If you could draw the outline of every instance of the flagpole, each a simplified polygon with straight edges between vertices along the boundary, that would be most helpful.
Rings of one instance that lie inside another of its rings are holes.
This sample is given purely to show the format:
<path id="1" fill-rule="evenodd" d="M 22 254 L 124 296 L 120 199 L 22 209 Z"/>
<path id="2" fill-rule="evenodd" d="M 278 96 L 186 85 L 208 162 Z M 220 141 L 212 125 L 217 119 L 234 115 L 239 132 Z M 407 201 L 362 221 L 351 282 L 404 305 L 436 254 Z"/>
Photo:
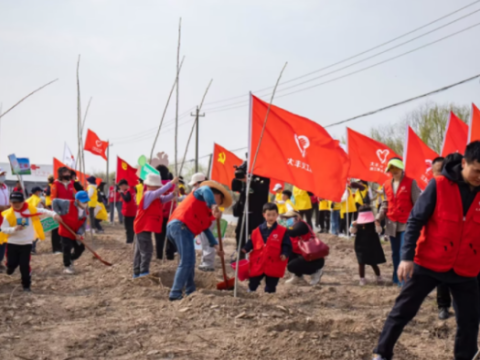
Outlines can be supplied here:
<path id="1" fill-rule="evenodd" d="M 255 154 L 254 153 L 253 161 L 250 167 L 250 161 L 247 162 L 247 175 L 246 196 L 246 200 L 244 210 L 244 214 L 242 222 L 245 222 L 245 235 L 246 243 L 248 240 L 248 228 L 249 224 L 248 220 L 249 210 L 249 197 L 250 193 L 251 181 L 253 176 L 253 172 L 257 157 L 263 137 L 268 119 L 270 111 L 275 95 L 277 88 L 288 62 L 286 62 L 281 71 L 278 78 L 272 93 L 271 99 L 267 110 L 262 129 Z M 243 234 L 240 235 L 238 244 L 236 265 L 235 274 L 235 278 L 234 297 L 237 297 L 238 281 L 238 271 L 240 258 L 240 254 Z M 249 142 L 251 142 L 252 103 L 250 103 L 250 122 L 249 121 L 250 131 Z M 251 159 L 251 153 L 249 153 L 249 159 Z M 250 102 L 252 96 L 250 93 Z M 241 230 L 243 232 L 243 225 Z"/>
<path id="2" fill-rule="evenodd" d="M 109 160 L 110 144 L 109 140 L 107 140 L 108 146 L 107 144 L 106 155 L 107 158 L 106 163 L 106 178 L 105 183 L 106 181 L 107 188 L 109 191 Z M 115 216 L 115 207 L 113 211 L 113 216 Z M 113 222 L 115 222 L 115 217 L 114 220 Z"/>

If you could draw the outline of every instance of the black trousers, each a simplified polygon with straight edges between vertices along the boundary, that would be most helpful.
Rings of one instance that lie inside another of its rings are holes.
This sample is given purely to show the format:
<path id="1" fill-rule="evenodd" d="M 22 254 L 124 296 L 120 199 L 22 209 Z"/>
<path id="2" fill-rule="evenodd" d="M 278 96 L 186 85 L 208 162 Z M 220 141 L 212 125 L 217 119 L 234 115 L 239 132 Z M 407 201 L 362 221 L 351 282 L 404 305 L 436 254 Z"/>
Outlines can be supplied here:
<path id="1" fill-rule="evenodd" d="M 349 213 L 348 216 L 348 225 L 347 222 L 347 215 L 345 212 L 343 220 L 341 217 L 340 222 L 340 233 L 342 233 L 347 234 L 347 230 L 348 230 L 352 222 L 353 222 L 354 216 L 355 213 Z"/>
<path id="2" fill-rule="evenodd" d="M 159 234 L 155 232 L 156 254 L 157 259 L 163 259 L 163 250 L 165 241 L 167 241 L 166 248 L 166 260 L 174 260 L 174 255 L 176 251 L 176 247 L 174 243 L 166 237 L 167 229 L 166 231 L 168 219 L 164 217 L 162 225 L 162 232 Z"/>
<path id="3" fill-rule="evenodd" d="M 312 217 L 313 213 L 313 209 L 309 209 L 307 210 L 300 210 L 299 212 L 301 215 L 310 226 L 313 230 Z"/>
<path id="4" fill-rule="evenodd" d="M 300 255 L 292 252 L 289 258 L 287 270 L 299 277 L 305 275 L 311 275 L 324 267 L 325 261 L 323 258 L 312 261 L 307 261 Z"/>
<path id="5" fill-rule="evenodd" d="M 52 248 L 52 252 L 62 252 L 62 249 L 61 238 L 58 232 L 58 228 L 53 230 L 52 229 L 51 236 Z"/>
<path id="6" fill-rule="evenodd" d="M 319 220 L 318 224 L 319 224 L 321 230 L 324 231 L 329 232 L 330 230 L 330 222 L 331 212 L 328 210 L 320 210 L 319 213 Z"/>
<path id="7" fill-rule="evenodd" d="M 449 286 L 447 284 L 443 283 L 437 286 L 437 300 L 438 308 L 450 308 L 451 304 L 451 299 Z"/>
<path id="8" fill-rule="evenodd" d="M 320 221 L 319 223 L 320 217 L 319 205 L 317 202 L 316 204 L 312 204 L 313 208 L 312 209 L 312 216 L 315 221 L 315 224 L 318 228 L 320 225 Z"/>
<path id="9" fill-rule="evenodd" d="M 95 208 L 91 207 L 90 209 L 89 207 L 89 214 L 90 226 L 92 229 L 103 230 L 100 224 L 101 222 L 101 221 L 96 219 L 95 216 Z"/>
<path id="10" fill-rule="evenodd" d="M 415 316 L 424 300 L 433 289 L 442 282 L 428 275 L 414 273 L 413 277 L 407 281 L 398 297 L 392 310 L 388 316 L 381 334 L 378 345 L 374 352 L 382 356 L 388 360 L 392 359 L 394 347 L 404 328 L 411 319 Z M 480 300 L 478 283 L 476 278 L 459 283 L 447 283 L 453 295 L 457 326 L 457 330 L 455 339 L 454 356 L 455 360 L 471 360 L 476 355 L 480 312 L 479 302 Z"/>
<path id="11" fill-rule="evenodd" d="M 23 288 L 30 288 L 31 282 L 30 267 L 30 263 L 32 244 L 24 245 L 20 245 L 7 243 L 6 249 L 7 263 L 7 274 L 12 275 L 17 267 L 20 267 L 21 276 L 21 280 Z"/>
<path id="12" fill-rule="evenodd" d="M 133 243 L 134 239 L 134 224 L 135 216 L 131 217 L 124 216 L 124 225 L 126 233 L 126 243 L 128 244 Z"/>
<path id="13" fill-rule="evenodd" d="M 275 293 L 279 280 L 279 278 L 274 277 L 270 277 L 263 274 L 263 275 L 255 277 L 251 277 L 249 280 L 249 290 L 252 291 L 256 291 L 261 282 L 264 277 L 266 278 L 265 283 L 266 281 L 265 292 L 268 293 Z"/>
<path id="14" fill-rule="evenodd" d="M 71 238 L 61 237 L 63 246 L 63 258 L 64 266 L 66 267 L 70 266 L 72 261 L 76 260 L 81 256 L 85 249 L 85 246 L 81 243 L 75 240 L 69 239 Z M 73 248 L 73 252 L 72 254 L 72 250 Z"/>

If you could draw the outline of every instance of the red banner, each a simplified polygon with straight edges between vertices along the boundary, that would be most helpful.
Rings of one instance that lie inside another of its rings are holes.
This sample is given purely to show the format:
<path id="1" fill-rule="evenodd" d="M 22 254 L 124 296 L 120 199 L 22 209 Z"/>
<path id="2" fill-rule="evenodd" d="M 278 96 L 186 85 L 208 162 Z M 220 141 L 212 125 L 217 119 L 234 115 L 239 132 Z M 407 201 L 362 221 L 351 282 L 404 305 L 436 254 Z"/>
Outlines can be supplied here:
<path id="1" fill-rule="evenodd" d="M 250 139 L 249 162 L 250 172 L 257 175 L 284 181 L 311 192 L 317 196 L 335 201 L 340 201 L 346 185 L 349 162 L 348 156 L 340 146 L 338 141 L 333 139 L 323 127 L 308 119 L 289 112 L 276 106 L 271 106 L 268 119 L 254 167 L 252 172 L 253 159 L 257 149 L 269 104 L 252 95 L 251 100 Z"/>
<path id="2" fill-rule="evenodd" d="M 407 176 L 415 180 L 420 188 L 424 190 L 430 180 L 433 176 L 432 171 L 432 160 L 439 156 L 436 152 L 427 146 L 408 125 L 405 147 L 405 172 Z"/>
<path id="3" fill-rule="evenodd" d="M 89 129 L 87 131 L 87 136 L 86 138 L 84 150 L 88 151 L 107 160 L 106 152 L 109 145 L 108 141 L 104 141 L 100 140 L 98 136 L 94 132 Z"/>
<path id="4" fill-rule="evenodd" d="M 234 166 L 242 165 L 243 161 L 233 153 L 227 150 L 218 144 L 214 144 L 214 150 L 212 158 L 211 179 L 216 181 L 230 188 L 231 188 L 231 184 L 234 177 L 235 170 Z"/>
<path id="5" fill-rule="evenodd" d="M 472 104 L 472 109 L 471 122 L 469 130 L 469 138 L 468 143 L 480 140 L 480 110 L 474 105 L 476 104 Z"/>
<path id="6" fill-rule="evenodd" d="M 396 157 L 402 158 L 391 149 L 385 145 L 377 141 L 348 128 L 347 129 L 347 145 L 351 163 L 349 173 L 349 177 L 380 184 L 384 184 L 390 177 L 385 173 L 389 160 Z"/>
<path id="7" fill-rule="evenodd" d="M 61 167 L 66 167 L 71 170 L 75 171 L 77 175 L 77 178 L 81 184 L 87 183 L 86 182 L 86 178 L 90 177 L 89 176 L 79 171 L 77 171 L 67 166 L 56 158 L 53 158 L 53 172 L 55 179 L 58 175 L 58 169 Z"/>
<path id="8" fill-rule="evenodd" d="M 443 146 L 442 151 L 442 156 L 445 157 L 450 154 L 458 152 L 463 155 L 468 141 L 468 126 L 452 112 L 451 112 L 449 121 L 447 123 Z"/>
<path id="9" fill-rule="evenodd" d="M 129 186 L 133 186 L 137 185 L 138 182 L 138 178 L 136 174 L 137 173 L 137 169 L 131 166 L 125 161 L 117 156 L 117 165 L 116 180 L 117 184 L 120 180 L 124 179 L 128 182 Z"/>
<path id="10" fill-rule="evenodd" d="M 285 189 L 285 183 L 286 182 L 271 178 L 270 179 L 270 185 L 269 189 L 270 193 L 275 194 L 277 193 L 273 190 L 276 185 L 279 184 L 282 186 L 282 189 Z"/>

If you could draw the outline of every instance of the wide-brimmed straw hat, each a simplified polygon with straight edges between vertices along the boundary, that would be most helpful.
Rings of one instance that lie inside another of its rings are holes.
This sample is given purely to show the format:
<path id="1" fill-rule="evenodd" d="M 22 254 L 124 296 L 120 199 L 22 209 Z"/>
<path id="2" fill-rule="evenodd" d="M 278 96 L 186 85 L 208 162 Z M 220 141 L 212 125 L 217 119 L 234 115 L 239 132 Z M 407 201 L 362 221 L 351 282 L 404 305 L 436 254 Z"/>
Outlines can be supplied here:
<path id="1" fill-rule="evenodd" d="M 283 218 L 290 218 L 300 216 L 300 213 L 296 211 L 292 210 L 290 210 L 285 213 L 280 215 Z"/>
<path id="2" fill-rule="evenodd" d="M 223 194 L 223 203 L 218 205 L 224 208 L 227 208 L 231 206 L 233 201 L 232 197 L 230 193 L 224 186 L 217 182 L 215 181 L 209 180 L 201 183 L 200 186 L 207 186 L 215 189 L 219 191 Z"/>
<path id="3" fill-rule="evenodd" d="M 144 182 L 145 185 L 150 186 L 158 186 L 158 187 L 162 186 L 161 176 L 156 174 L 148 174 Z"/>

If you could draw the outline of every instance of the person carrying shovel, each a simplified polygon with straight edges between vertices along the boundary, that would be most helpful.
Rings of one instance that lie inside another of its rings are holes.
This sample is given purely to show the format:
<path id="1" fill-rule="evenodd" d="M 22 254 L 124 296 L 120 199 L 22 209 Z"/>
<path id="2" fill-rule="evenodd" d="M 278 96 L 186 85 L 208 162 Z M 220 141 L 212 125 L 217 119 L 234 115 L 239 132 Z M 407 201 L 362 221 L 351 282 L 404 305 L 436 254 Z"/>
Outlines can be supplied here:
<path id="1" fill-rule="evenodd" d="M 183 298 L 183 289 L 185 288 L 187 297 L 196 290 L 194 281 L 195 271 L 195 259 L 194 238 L 203 232 L 208 239 L 211 246 L 215 248 L 219 256 L 223 258 L 224 254 L 218 247 L 217 241 L 210 230 L 212 219 L 221 219 L 221 213 L 218 207 L 229 208 L 232 203 L 232 198 L 229 192 L 220 184 L 214 181 L 205 181 L 200 184 L 200 187 L 189 194 L 174 211 L 167 226 L 167 237 L 175 242 L 181 258 L 175 276 L 174 282 L 169 297 L 170 301 L 175 301 Z"/>

